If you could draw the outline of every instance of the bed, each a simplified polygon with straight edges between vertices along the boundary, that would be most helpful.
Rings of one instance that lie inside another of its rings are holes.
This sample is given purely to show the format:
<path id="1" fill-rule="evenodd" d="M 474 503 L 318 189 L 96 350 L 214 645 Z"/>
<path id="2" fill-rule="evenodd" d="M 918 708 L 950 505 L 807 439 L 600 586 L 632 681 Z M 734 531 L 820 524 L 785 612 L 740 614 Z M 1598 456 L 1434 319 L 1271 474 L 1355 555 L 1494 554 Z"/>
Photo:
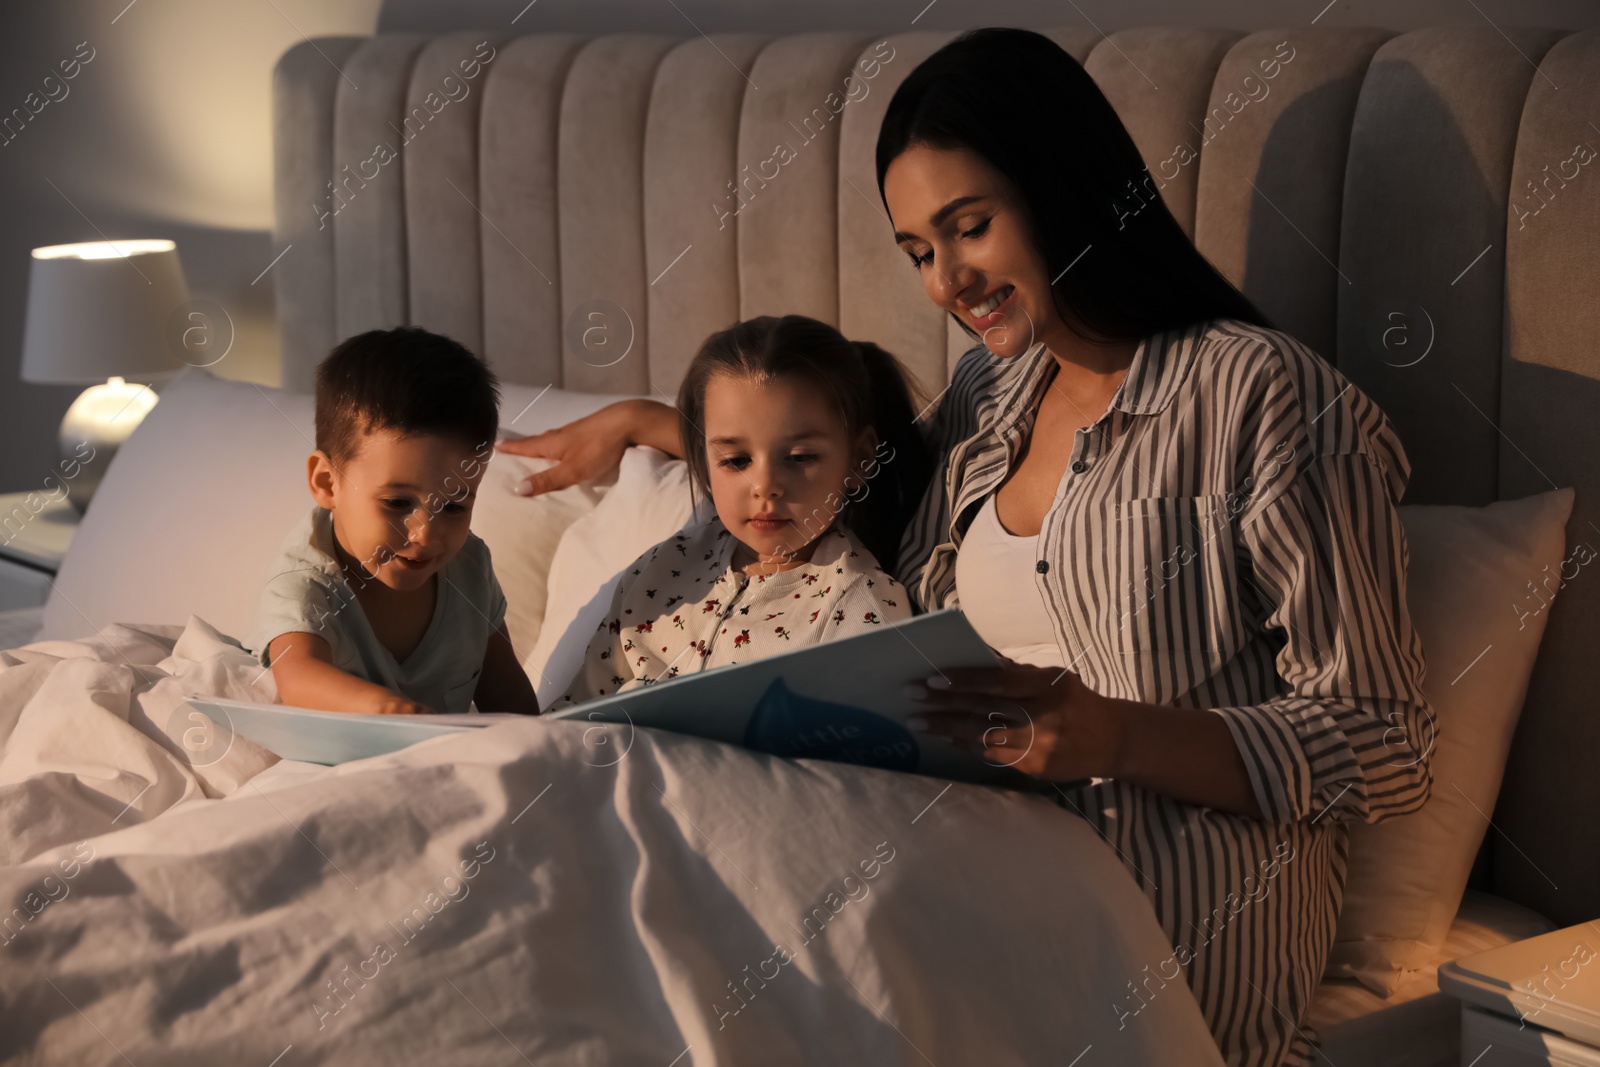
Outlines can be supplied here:
<path id="1" fill-rule="evenodd" d="M 0 1059 L 22 1062 L 439 1057 L 568 1063 L 851 1062 L 1073 1062 L 1092 1048 L 1112 1062 L 1203 1062 L 1213 1054 L 1188 991 L 1169 985 L 1135 1026 L 1114 1026 L 1133 960 L 1170 956 L 1116 862 L 1059 809 L 999 793 L 762 757 L 657 734 L 521 723 L 330 771 L 282 762 L 238 739 L 224 746 L 183 712 L 184 693 L 261 698 L 271 685 L 230 638 L 245 632 L 257 572 L 300 509 L 312 368 L 337 338 L 406 321 L 450 334 L 486 355 L 506 383 L 505 430 L 531 433 L 621 396 L 670 396 L 699 338 L 741 316 L 801 311 L 897 352 L 926 385 L 943 382 L 966 342 L 925 299 L 888 238 L 871 167 L 876 126 L 896 82 L 949 35 L 578 36 L 490 31 L 309 40 L 286 54 L 275 73 L 281 392 L 186 371 L 117 458 L 44 609 L 0 620 L 15 650 L 0 654 L 0 884 L 14 904 L 0 977 Z M 1348 29 L 1051 31 L 1099 80 L 1147 157 L 1154 186 L 1206 254 L 1284 327 L 1314 346 L 1386 408 L 1411 455 L 1412 590 L 1442 724 L 1431 818 L 1353 841 L 1346 919 L 1307 1025 L 1331 1063 L 1457 1063 L 1457 1010 L 1432 979 L 1440 961 L 1600 915 L 1600 849 L 1591 826 L 1549 816 L 1599 804 L 1586 667 L 1600 624 L 1600 586 L 1569 562 L 1595 527 L 1596 403 L 1600 197 L 1578 160 L 1600 93 L 1600 34 L 1479 27 L 1388 33 Z M 513 639 L 545 671 L 595 589 L 575 581 L 681 521 L 669 467 L 640 455 L 609 485 L 581 487 L 532 504 L 509 491 L 524 469 L 498 460 L 476 518 L 514 604 Z M 189 582 L 139 560 L 208 561 Z M 259 477 L 216 506 L 244 456 Z"/>

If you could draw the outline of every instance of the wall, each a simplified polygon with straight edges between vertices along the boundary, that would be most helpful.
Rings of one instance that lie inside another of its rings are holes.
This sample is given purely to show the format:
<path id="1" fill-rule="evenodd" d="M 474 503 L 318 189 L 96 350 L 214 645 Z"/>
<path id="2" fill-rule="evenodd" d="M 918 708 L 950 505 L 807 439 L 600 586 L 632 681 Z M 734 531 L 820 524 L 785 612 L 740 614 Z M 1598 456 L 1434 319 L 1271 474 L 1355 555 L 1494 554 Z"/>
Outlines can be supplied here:
<path id="1" fill-rule="evenodd" d="M 53 0 L 0 6 L 0 116 L 24 107 L 30 92 L 54 97 L 0 147 L 0 492 L 36 489 L 54 464 L 56 427 L 79 387 L 24 384 L 18 378 L 30 250 L 42 245 L 109 238 L 168 237 L 177 241 L 192 294 L 221 303 L 235 323 L 235 347 L 213 370 L 227 376 L 274 382 L 278 373 L 270 278 L 250 284 L 271 259 L 271 70 L 279 55 L 305 35 L 367 34 L 376 27 L 379 0 L 120 0 Z M 69 82 L 41 83 L 76 53 L 93 56 Z"/>
<path id="2" fill-rule="evenodd" d="M 949 30 L 984 24 L 1030 26 L 1093 25 L 1106 32 L 1137 25 L 1223 25 L 1248 30 L 1286 24 L 1373 25 L 1402 29 L 1461 20 L 1576 28 L 1600 25 L 1600 6 L 1588 0 L 1231 0 L 1189 5 L 1172 0 L 907 0 L 537 0 L 72 0 L 0 7 L 0 114 L 7 114 L 86 41 L 94 57 L 67 86 L 68 94 L 44 107 L 15 139 L 0 145 L 0 447 L 0 492 L 35 488 L 54 461 L 54 429 L 79 387 L 33 386 L 17 379 L 30 249 L 39 245 L 108 238 L 165 236 L 177 240 L 193 294 L 221 303 L 233 320 L 237 339 L 216 373 L 276 384 L 278 370 L 270 275 L 253 284 L 272 258 L 270 75 L 277 57 L 303 35 L 363 34 L 382 29 L 504 28 L 512 32 L 641 30 L 682 36 L 736 30 L 788 33 L 814 29 Z"/>

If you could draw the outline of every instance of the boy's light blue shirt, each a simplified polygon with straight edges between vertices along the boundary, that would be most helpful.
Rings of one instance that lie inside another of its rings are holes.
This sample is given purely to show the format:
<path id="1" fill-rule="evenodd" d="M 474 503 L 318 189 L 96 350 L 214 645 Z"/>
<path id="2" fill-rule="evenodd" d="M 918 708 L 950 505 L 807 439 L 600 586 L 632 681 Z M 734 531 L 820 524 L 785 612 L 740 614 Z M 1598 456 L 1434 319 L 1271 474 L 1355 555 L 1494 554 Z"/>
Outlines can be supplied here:
<path id="1" fill-rule="evenodd" d="M 275 636 L 300 631 L 323 637 L 330 644 L 333 666 L 445 713 L 468 712 L 481 671 L 490 633 L 503 625 L 507 602 L 492 570 L 489 548 L 471 533 L 460 551 L 439 573 L 437 599 L 431 621 L 419 645 L 401 663 L 379 642 L 336 558 L 331 512 L 317 505 L 287 537 L 262 592 L 250 647 L 264 667 L 269 665 L 268 647 Z"/>

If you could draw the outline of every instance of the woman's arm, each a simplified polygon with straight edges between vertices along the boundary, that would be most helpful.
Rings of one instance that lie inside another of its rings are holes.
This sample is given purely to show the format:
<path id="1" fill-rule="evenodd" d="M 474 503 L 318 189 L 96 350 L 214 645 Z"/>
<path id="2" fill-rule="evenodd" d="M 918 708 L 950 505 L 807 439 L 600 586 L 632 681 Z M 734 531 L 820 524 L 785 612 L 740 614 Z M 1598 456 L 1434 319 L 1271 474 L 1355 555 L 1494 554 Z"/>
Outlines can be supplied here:
<path id="1" fill-rule="evenodd" d="M 633 399 L 616 402 L 573 422 L 542 433 L 498 442 L 495 449 L 506 453 L 555 460 L 555 465 L 532 475 L 517 488 L 526 495 L 538 495 L 604 476 L 618 469 L 623 452 L 632 445 L 646 445 L 681 459 L 684 453 L 676 409 L 653 400 Z"/>
<path id="2" fill-rule="evenodd" d="M 334 666 L 328 641 L 320 636 L 303 632 L 279 634 L 269 645 L 271 668 L 281 703 L 291 706 L 330 711 L 376 714 L 426 714 L 433 710 L 376 684 L 356 677 Z"/>
<path id="3" fill-rule="evenodd" d="M 1110 777 L 1126 780 L 1181 801 L 1258 819 L 1263 815 L 1243 757 L 1226 722 L 1208 711 L 1176 708 L 1101 697 L 1111 706 L 1106 710 L 1120 721 L 1121 742 L 1115 750 Z"/>
<path id="4" fill-rule="evenodd" d="M 990 762 L 1055 782 L 1101 777 L 1125 780 L 1182 801 L 1255 818 L 1262 815 L 1245 762 L 1226 722 L 1215 713 L 1103 697 L 1089 689 L 1074 673 L 1057 668 L 1035 667 L 1006 661 L 1000 668 L 947 670 L 910 693 L 936 709 L 922 714 L 929 731 L 977 752 Z"/>
<path id="5" fill-rule="evenodd" d="M 1249 578 L 1271 608 L 1263 625 L 1283 636 L 1275 667 L 1285 693 L 1262 704 L 1210 709 L 1230 727 L 1268 821 L 1285 822 L 1324 816 L 1371 822 L 1417 810 L 1430 794 L 1435 721 L 1423 689 L 1426 662 L 1406 602 L 1406 540 L 1397 505 L 1404 479 L 1390 463 L 1361 451 L 1310 458 L 1281 492 L 1272 492 L 1243 515 L 1235 538 L 1251 559 Z"/>

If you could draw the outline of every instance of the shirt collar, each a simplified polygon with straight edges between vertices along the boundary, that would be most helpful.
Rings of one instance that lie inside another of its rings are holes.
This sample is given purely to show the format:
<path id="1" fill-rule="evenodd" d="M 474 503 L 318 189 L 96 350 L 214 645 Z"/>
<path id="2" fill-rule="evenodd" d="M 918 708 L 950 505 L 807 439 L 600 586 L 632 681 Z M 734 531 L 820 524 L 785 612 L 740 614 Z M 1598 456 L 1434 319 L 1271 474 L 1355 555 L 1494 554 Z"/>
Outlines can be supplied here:
<path id="1" fill-rule="evenodd" d="M 825 573 L 828 569 L 840 566 L 845 557 L 865 553 L 865 549 L 853 531 L 841 521 L 836 521 L 831 527 L 816 538 L 816 545 L 810 558 L 799 566 L 765 576 L 762 584 L 775 587 L 797 580 L 804 574 Z M 733 565 L 733 557 L 739 543 L 725 527 L 720 517 L 713 512 L 705 522 L 720 546 L 711 569 L 719 575 L 712 584 L 726 580 L 735 586 L 739 585 L 744 572 Z"/>
<path id="2" fill-rule="evenodd" d="M 1199 324 L 1181 330 L 1161 332 L 1140 339 L 1124 380 L 1113 397 L 1110 406 L 1129 414 L 1158 414 L 1168 407 L 1193 363 L 1196 341 L 1207 325 Z M 1019 356 L 997 398 L 996 419 L 999 424 L 1014 423 L 1024 412 L 1036 411 L 1054 358 L 1041 341 Z"/>
<path id="3" fill-rule="evenodd" d="M 1209 324 L 1201 323 L 1179 330 L 1167 331 L 1149 336 L 1141 340 L 1124 381 L 1112 404 L 1129 414 L 1158 414 L 1168 407 L 1191 368 L 1199 339 Z"/>

